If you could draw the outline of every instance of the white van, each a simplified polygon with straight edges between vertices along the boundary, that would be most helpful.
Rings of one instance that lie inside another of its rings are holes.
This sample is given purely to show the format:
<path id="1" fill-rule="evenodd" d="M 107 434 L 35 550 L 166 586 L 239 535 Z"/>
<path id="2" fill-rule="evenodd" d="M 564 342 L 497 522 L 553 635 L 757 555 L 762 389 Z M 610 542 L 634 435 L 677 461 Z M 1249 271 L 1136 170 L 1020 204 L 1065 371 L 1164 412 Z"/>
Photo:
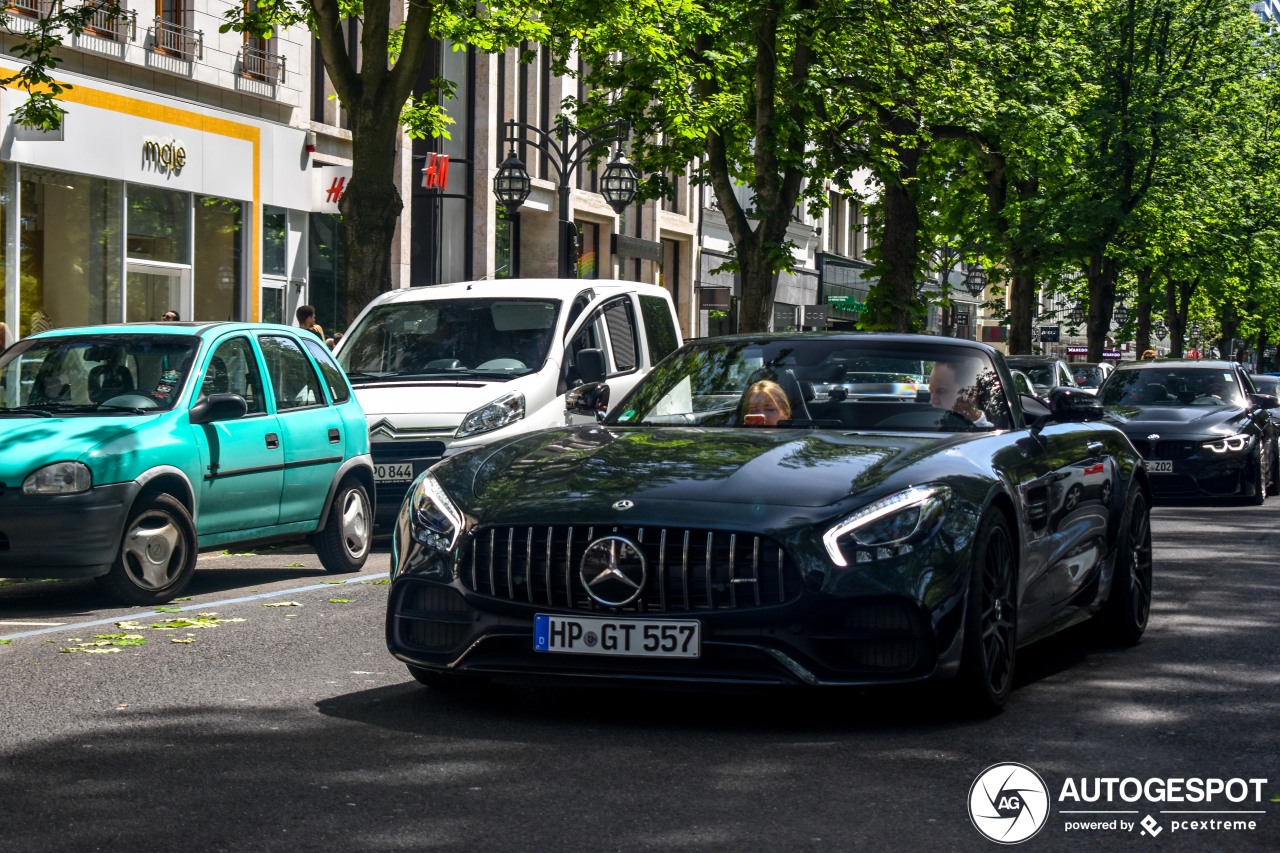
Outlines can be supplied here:
<path id="1" fill-rule="evenodd" d="M 381 524 L 393 519 L 411 482 L 427 467 L 459 450 L 542 428 L 592 419 L 567 410 L 566 393 L 589 383 L 608 382 L 610 399 L 618 402 L 655 363 L 683 344 L 669 292 L 660 287 L 632 282 L 565 279 L 505 279 L 399 289 L 379 295 L 364 308 L 346 332 L 333 354 L 347 373 L 368 419 L 377 485 L 377 518 Z"/>

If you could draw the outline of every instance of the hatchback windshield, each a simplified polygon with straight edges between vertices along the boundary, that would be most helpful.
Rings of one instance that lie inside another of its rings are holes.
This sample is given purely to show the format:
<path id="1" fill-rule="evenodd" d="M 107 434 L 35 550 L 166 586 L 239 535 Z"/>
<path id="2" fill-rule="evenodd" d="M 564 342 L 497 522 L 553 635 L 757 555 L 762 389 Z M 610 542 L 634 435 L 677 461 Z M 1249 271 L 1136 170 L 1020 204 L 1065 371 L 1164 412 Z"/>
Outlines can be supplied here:
<path id="1" fill-rule="evenodd" d="M 919 346 L 880 340 L 814 337 L 806 339 L 721 339 L 690 344 L 654 368 L 623 405 L 615 407 L 607 421 L 618 424 L 671 425 L 683 424 L 716 427 L 793 427 L 852 430 L 956 431 L 1009 428 L 1011 413 L 993 363 L 979 350 L 939 345 L 922 354 Z"/>
<path id="2" fill-rule="evenodd" d="M 199 341 L 191 336 L 132 334 L 99 334 L 93 335 L 27 339 L 0 354 L 0 410 L 15 412 L 56 412 L 60 414 L 123 412 L 172 408 L 183 388 Z"/>
<path id="3" fill-rule="evenodd" d="M 336 357 L 352 380 L 466 375 L 499 378 L 522 375 L 537 371 L 547 359 L 560 306 L 559 300 L 487 298 L 396 302 L 375 308 L 353 329 L 348 332 Z"/>
<path id="4" fill-rule="evenodd" d="M 1201 367 L 1173 367 L 1164 370 L 1150 369 L 1118 370 L 1110 377 L 1099 393 L 1104 405 L 1158 406 L 1226 406 L 1243 407 L 1245 403 L 1243 392 L 1231 371 L 1218 368 Z"/>

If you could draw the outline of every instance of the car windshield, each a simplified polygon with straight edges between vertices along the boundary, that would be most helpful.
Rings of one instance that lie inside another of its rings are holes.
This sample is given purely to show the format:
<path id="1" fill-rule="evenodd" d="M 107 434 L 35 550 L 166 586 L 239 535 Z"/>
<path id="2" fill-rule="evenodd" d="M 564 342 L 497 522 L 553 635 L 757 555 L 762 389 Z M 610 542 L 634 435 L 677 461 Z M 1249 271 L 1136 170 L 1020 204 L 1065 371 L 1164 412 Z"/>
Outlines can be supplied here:
<path id="1" fill-rule="evenodd" d="M 1117 370 L 1102 387 L 1100 394 L 1103 405 L 1138 406 L 1224 406 L 1243 407 L 1245 403 L 1243 392 L 1231 371 L 1209 367 L 1171 367 L 1166 369 L 1145 369 Z"/>
<path id="2" fill-rule="evenodd" d="M 993 363 L 985 352 L 978 349 L 929 344 L 922 353 L 921 344 L 885 340 L 870 336 L 863 338 L 814 336 L 802 338 L 710 339 L 689 344 L 654 368 L 622 405 L 615 406 L 606 422 L 623 425 L 694 425 L 712 427 L 794 427 L 815 429 L 943 432 L 1008 428 L 1012 415 Z"/>
<path id="3" fill-rule="evenodd" d="M 1048 387 L 1053 387 L 1057 385 L 1056 376 L 1054 365 L 1050 364 L 1024 363 L 1010 362 L 1010 366 L 1023 371 L 1034 384 L 1043 388 Z"/>
<path id="4" fill-rule="evenodd" d="M 0 411 L 67 414 L 136 413 L 151 410 L 172 408 L 181 393 L 199 343 L 195 336 L 140 334 L 98 334 L 25 339 L 0 354 Z"/>
<path id="5" fill-rule="evenodd" d="M 354 383 L 376 379 L 416 379 L 436 377 L 480 376 L 499 379 L 538 371 L 548 356 L 560 306 L 559 299 L 476 298 L 466 299 L 393 302 L 374 309 L 346 334 L 335 357 Z"/>
<path id="6" fill-rule="evenodd" d="M 1083 388 L 1098 388 L 1106 377 L 1104 371 L 1099 367 L 1091 365 L 1077 365 L 1072 367 L 1073 376 L 1077 384 Z"/>

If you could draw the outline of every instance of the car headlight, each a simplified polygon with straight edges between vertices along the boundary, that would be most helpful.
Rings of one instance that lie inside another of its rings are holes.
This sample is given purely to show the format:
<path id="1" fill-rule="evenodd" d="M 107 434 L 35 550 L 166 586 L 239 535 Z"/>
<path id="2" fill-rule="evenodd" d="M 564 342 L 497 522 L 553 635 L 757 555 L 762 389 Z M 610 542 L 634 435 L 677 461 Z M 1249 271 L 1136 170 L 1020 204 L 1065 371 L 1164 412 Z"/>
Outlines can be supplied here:
<path id="1" fill-rule="evenodd" d="M 409 498 L 410 528 L 414 541 L 443 553 L 451 553 L 464 527 L 464 520 L 461 512 L 434 476 L 428 473 L 419 480 Z"/>
<path id="2" fill-rule="evenodd" d="M 512 391 L 485 406 L 470 413 L 464 418 L 456 433 L 456 437 L 460 438 L 502 428 L 523 418 L 526 410 L 525 398 L 522 392 Z"/>
<path id="3" fill-rule="evenodd" d="M 1203 443 L 1202 447 L 1217 454 L 1221 454 L 1244 451 L 1249 443 L 1249 436 L 1245 434 L 1238 434 L 1218 440 Z"/>
<path id="4" fill-rule="evenodd" d="M 840 541 L 848 537 L 855 562 L 865 563 L 910 553 L 914 545 L 936 531 L 950 496 L 950 490 L 942 485 L 910 488 L 872 503 L 838 522 L 822 535 L 823 544 L 832 562 L 841 567 L 849 565 Z"/>
<path id="5" fill-rule="evenodd" d="M 91 474 L 87 466 L 79 462 L 59 462 L 42 467 L 25 478 L 22 487 L 24 494 L 33 495 L 60 495 L 81 493 L 89 490 L 92 484 Z"/>

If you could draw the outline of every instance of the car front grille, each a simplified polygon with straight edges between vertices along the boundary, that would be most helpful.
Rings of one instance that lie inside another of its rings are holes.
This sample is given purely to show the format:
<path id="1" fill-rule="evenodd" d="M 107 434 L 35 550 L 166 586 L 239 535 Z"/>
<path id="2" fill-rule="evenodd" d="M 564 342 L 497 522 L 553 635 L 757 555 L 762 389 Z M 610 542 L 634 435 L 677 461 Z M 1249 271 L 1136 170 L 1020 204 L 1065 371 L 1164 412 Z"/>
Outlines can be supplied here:
<path id="1" fill-rule="evenodd" d="M 801 590 L 799 569 L 776 542 L 764 536 L 704 529 L 609 526 L 594 527 L 578 526 L 508 526 L 483 528 L 464 546 L 459 559 L 459 573 L 466 587 L 479 594 L 523 603 L 579 610 L 606 610 L 610 612 L 686 612 L 742 609 L 778 605 L 797 598 Z M 636 599 L 622 606 L 605 608 L 589 597 L 578 571 L 587 546 L 604 535 L 624 537 L 644 556 L 647 577 Z"/>
<path id="2" fill-rule="evenodd" d="M 1188 458 L 1195 454 L 1198 443 L 1190 441 L 1170 440 L 1151 441 L 1133 439 L 1132 442 L 1140 455 L 1145 459 L 1175 460 Z"/>
<path id="3" fill-rule="evenodd" d="M 422 460 L 435 461 L 442 457 L 445 451 L 445 443 L 441 441 L 413 440 L 371 441 L 370 449 L 374 463 L 389 463 Z"/>

